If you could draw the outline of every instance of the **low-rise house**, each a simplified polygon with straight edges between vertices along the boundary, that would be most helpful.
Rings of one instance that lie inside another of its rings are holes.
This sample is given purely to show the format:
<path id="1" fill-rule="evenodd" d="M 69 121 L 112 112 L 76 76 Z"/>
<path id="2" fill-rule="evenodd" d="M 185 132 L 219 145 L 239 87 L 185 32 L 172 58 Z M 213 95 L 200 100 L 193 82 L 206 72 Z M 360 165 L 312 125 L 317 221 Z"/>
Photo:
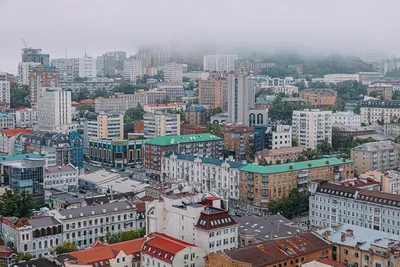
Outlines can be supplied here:
<path id="1" fill-rule="evenodd" d="M 297 159 L 301 154 L 304 149 L 305 148 L 301 147 L 295 146 L 297 147 L 287 147 L 276 149 L 271 150 L 267 149 L 265 149 L 261 151 L 257 151 L 255 154 L 255 162 L 259 164 L 259 160 L 267 162 L 269 164 L 279 164 L 289 162 L 295 162 Z"/>
<path id="2" fill-rule="evenodd" d="M 68 192 L 68 191 L 72 190 L 77 189 L 78 185 L 78 179 L 79 171 L 71 163 L 66 165 L 56 166 L 49 166 L 44 169 L 44 174 L 43 181 L 45 189 L 51 188 L 60 189 Z"/>
<path id="3" fill-rule="evenodd" d="M 396 170 L 390 170 L 385 172 L 373 171 L 369 171 L 360 175 L 360 178 L 365 179 L 373 179 L 377 182 L 381 184 L 381 186 L 378 190 L 384 193 L 388 193 L 398 195 L 400 195 L 400 172 Z"/>
<path id="4" fill-rule="evenodd" d="M 18 128 L 14 129 L 9 129 L 1 130 L 0 133 L 0 154 L 5 155 L 13 155 L 16 153 L 15 148 L 15 141 L 18 136 L 22 133 L 32 134 L 33 132 L 32 130 L 21 128 Z"/>
<path id="5" fill-rule="evenodd" d="M 380 191 L 381 185 L 380 187 L 380 183 L 372 178 L 368 177 L 364 178 L 359 178 L 349 179 L 341 181 L 340 184 L 345 186 L 362 189 L 377 191 Z"/>

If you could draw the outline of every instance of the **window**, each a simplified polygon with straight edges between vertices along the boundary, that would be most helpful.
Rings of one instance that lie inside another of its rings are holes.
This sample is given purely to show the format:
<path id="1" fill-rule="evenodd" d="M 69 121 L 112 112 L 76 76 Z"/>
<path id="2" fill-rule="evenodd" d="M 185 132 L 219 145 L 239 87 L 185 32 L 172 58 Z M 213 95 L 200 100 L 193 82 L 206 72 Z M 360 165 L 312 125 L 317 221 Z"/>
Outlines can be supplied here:
<path id="1" fill-rule="evenodd" d="M 345 256 L 346 255 L 348 255 L 348 250 L 346 248 L 344 251 Z"/>
<path id="2" fill-rule="evenodd" d="M 184 255 L 184 260 L 188 260 L 189 259 L 189 255 L 187 254 Z"/>
<path id="3" fill-rule="evenodd" d="M 356 258 L 360 257 L 359 256 L 359 255 L 356 251 L 354 254 L 355 259 Z"/>
<path id="4" fill-rule="evenodd" d="M 369 259 L 369 255 L 365 255 L 365 260 L 368 261 Z"/>
<path id="5" fill-rule="evenodd" d="M 119 257 L 118 259 L 117 257 L 117 263 L 121 262 L 120 261 Z"/>

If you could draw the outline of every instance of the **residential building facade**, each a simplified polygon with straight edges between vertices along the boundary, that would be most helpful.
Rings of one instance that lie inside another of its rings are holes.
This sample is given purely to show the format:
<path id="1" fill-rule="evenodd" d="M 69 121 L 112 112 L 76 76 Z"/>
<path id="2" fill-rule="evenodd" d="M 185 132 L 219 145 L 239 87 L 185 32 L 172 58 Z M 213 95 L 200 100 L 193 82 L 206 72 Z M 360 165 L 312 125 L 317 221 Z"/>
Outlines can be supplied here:
<path id="1" fill-rule="evenodd" d="M 88 132 L 87 133 L 89 138 L 110 139 L 123 139 L 123 114 L 118 114 L 106 113 L 102 112 L 97 116 L 97 120 L 87 120 L 87 128 Z"/>
<path id="2" fill-rule="evenodd" d="M 305 109 L 302 111 L 297 110 L 293 111 L 292 126 L 293 138 L 296 138 L 298 140 L 299 146 L 311 148 L 316 149 L 318 145 L 325 141 L 332 145 L 332 111 L 324 111 L 317 109 Z"/>
<path id="3" fill-rule="evenodd" d="M 208 106 L 212 109 L 216 108 L 221 107 L 223 112 L 227 112 L 228 108 L 227 109 L 228 103 L 228 82 L 227 78 L 220 78 L 218 79 L 214 78 L 210 78 L 206 80 L 199 80 L 198 91 L 199 104 Z"/>
<path id="4" fill-rule="evenodd" d="M 144 138 L 149 139 L 154 138 L 158 136 L 165 136 L 174 135 L 172 136 L 180 135 L 180 114 L 173 114 L 167 113 L 158 112 L 154 113 L 148 113 L 144 114 L 143 118 L 144 124 Z"/>
<path id="5" fill-rule="evenodd" d="M 367 95 L 370 96 L 380 97 L 382 101 L 383 100 L 392 100 L 393 91 L 393 87 L 391 84 L 377 83 L 369 86 L 367 90 Z"/>
<path id="6" fill-rule="evenodd" d="M 356 127 L 360 127 L 361 125 L 361 116 L 352 112 L 336 112 L 332 114 L 332 124 L 342 124 L 343 126 Z"/>
<path id="7" fill-rule="evenodd" d="M 0 81 L 0 107 L 2 110 L 6 109 L 6 110 L 10 109 L 10 82 L 8 81 Z"/>
<path id="8" fill-rule="evenodd" d="M 225 129 L 224 134 L 224 149 L 232 152 L 236 160 L 244 160 L 250 157 L 250 155 L 252 152 L 250 148 L 253 142 L 254 132 L 254 127 L 235 126 L 231 128 Z"/>
<path id="9" fill-rule="evenodd" d="M 208 117 L 209 117 L 207 110 L 204 106 L 200 105 L 192 104 L 194 105 L 188 105 L 185 110 L 185 123 L 196 125 L 206 125 L 208 121 Z"/>
<path id="10" fill-rule="evenodd" d="M 236 55 L 220 55 L 216 54 L 218 55 L 204 55 L 203 58 L 203 70 L 212 72 L 213 71 L 230 72 L 235 70 L 235 62 L 238 58 L 238 56 Z"/>
<path id="11" fill-rule="evenodd" d="M 271 89 L 273 93 L 278 95 L 279 94 L 284 94 L 290 97 L 291 97 L 296 94 L 297 95 L 299 94 L 299 90 L 297 86 L 287 85 L 285 86 L 275 86 L 271 88 Z"/>
<path id="12" fill-rule="evenodd" d="M 145 104 L 143 108 L 145 112 L 153 113 L 156 112 L 167 112 L 168 110 L 181 111 L 185 111 L 186 109 L 186 104 L 183 102 L 173 102 L 175 103 L 157 104 Z"/>
<path id="13" fill-rule="evenodd" d="M 175 62 L 165 63 L 163 70 L 164 72 L 164 81 L 169 82 L 173 82 L 182 83 L 182 72 L 183 72 L 182 68 L 182 64 L 179 64 Z"/>
<path id="14" fill-rule="evenodd" d="M 40 63 L 34 62 L 19 62 L 18 65 L 18 84 L 21 85 L 29 85 L 30 73 L 35 67 L 41 65 Z"/>
<path id="15" fill-rule="evenodd" d="M 58 70 L 54 67 L 49 67 L 37 66 L 32 68 L 29 74 L 30 99 L 31 105 L 37 105 L 38 103 L 40 94 L 43 88 L 54 88 L 59 86 L 59 75 Z"/>
<path id="16" fill-rule="evenodd" d="M 79 171 L 71 164 L 66 165 L 58 166 L 49 166 L 44 168 L 44 172 L 43 183 L 46 190 L 52 188 L 57 189 L 68 192 L 72 190 L 78 189 L 78 181 Z"/>
<path id="17" fill-rule="evenodd" d="M 255 154 L 255 163 L 259 163 L 261 161 L 268 162 L 266 163 L 273 164 L 278 164 L 291 162 L 295 162 L 301 154 L 304 149 L 304 148 L 296 146 L 297 147 L 285 147 L 272 150 L 266 149 L 261 151 L 257 151 Z"/>
<path id="18" fill-rule="evenodd" d="M 335 90 L 331 89 L 322 89 L 308 88 L 310 89 L 305 89 L 300 91 L 299 96 L 303 98 L 307 104 L 313 105 L 314 106 L 323 108 L 324 107 L 334 106 L 336 103 L 337 93 Z"/>
<path id="19" fill-rule="evenodd" d="M 173 82 L 165 83 L 159 83 L 157 86 L 158 89 L 166 92 L 166 97 L 171 101 L 181 101 L 181 100 L 184 95 L 184 89 L 182 84 L 171 81 Z M 161 103 L 161 102 L 162 101 L 158 102 Z"/>
<path id="20" fill-rule="evenodd" d="M 368 124 L 374 124 L 380 122 L 387 123 L 391 123 L 394 118 L 400 118 L 400 101 L 396 100 L 370 100 L 362 102 L 361 107 L 360 106 L 361 123 Z"/>
<path id="21" fill-rule="evenodd" d="M 0 130 L 0 154 L 5 155 L 13 155 L 16 153 L 15 148 L 15 141 L 19 134 L 23 133 L 32 134 L 33 132 L 32 130 L 21 128 L 14 128 L 16 129 L 4 130 Z"/>
<path id="22" fill-rule="evenodd" d="M 38 113 L 37 108 L 27 108 L 23 107 L 25 108 L 17 108 L 15 114 L 15 121 L 16 119 L 15 125 L 16 127 L 27 128 L 28 128 L 36 130 L 38 129 Z"/>

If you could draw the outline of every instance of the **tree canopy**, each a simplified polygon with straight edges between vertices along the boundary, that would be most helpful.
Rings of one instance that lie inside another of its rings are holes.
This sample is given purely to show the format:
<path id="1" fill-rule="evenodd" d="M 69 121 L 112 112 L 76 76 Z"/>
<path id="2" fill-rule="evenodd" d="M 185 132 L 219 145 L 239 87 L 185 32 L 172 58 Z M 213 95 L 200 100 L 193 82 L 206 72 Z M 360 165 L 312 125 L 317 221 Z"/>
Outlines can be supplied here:
<path id="1" fill-rule="evenodd" d="M 35 257 L 31 254 L 22 252 L 17 252 L 14 257 L 14 261 L 17 263 L 24 261 L 29 261 Z"/>
<path id="2" fill-rule="evenodd" d="M 109 232 L 106 233 L 105 237 L 101 237 L 100 240 L 101 242 L 105 242 L 109 244 L 111 244 L 125 241 L 132 240 L 139 238 L 144 237 L 146 232 L 145 228 L 143 228 L 139 230 L 132 230 L 124 232 L 119 232 L 112 234 Z"/>
<path id="3" fill-rule="evenodd" d="M 11 108 L 16 108 L 22 106 L 26 107 L 30 107 L 29 97 L 30 93 L 29 87 L 28 85 L 24 85 L 20 86 L 18 84 L 14 83 L 10 85 L 10 102 Z"/>
<path id="4" fill-rule="evenodd" d="M 127 94 L 132 94 L 136 92 L 137 90 L 141 89 L 148 90 L 150 87 L 147 85 L 134 85 L 130 83 L 123 83 L 123 84 L 116 86 L 113 91 L 116 92 Z"/>
<path id="5" fill-rule="evenodd" d="M 295 188 L 290 191 L 288 196 L 284 196 L 283 198 L 278 201 L 272 200 L 269 205 L 269 212 L 273 214 L 279 214 L 289 219 L 297 215 L 299 215 L 305 212 L 308 212 L 309 208 L 309 194 L 307 190 L 300 192 L 298 188 Z"/>
<path id="6" fill-rule="evenodd" d="M 54 250 L 54 251 L 57 255 L 72 252 L 78 250 L 76 244 L 70 241 L 66 241 L 61 244 L 55 247 Z"/>
<path id="7" fill-rule="evenodd" d="M 24 190 L 19 194 L 14 193 L 12 190 L 7 190 L 0 198 L 1 201 L 0 206 L 0 213 L 3 216 L 13 216 L 21 218 L 22 217 L 28 218 L 31 216 L 31 212 L 34 207 L 34 202 L 32 196 L 28 190 Z"/>
<path id="8" fill-rule="evenodd" d="M 144 117 L 145 112 L 142 106 L 140 104 L 135 108 L 131 108 L 126 111 L 124 115 L 124 122 L 127 123 L 134 123 L 132 122 L 143 120 L 143 115 Z"/>

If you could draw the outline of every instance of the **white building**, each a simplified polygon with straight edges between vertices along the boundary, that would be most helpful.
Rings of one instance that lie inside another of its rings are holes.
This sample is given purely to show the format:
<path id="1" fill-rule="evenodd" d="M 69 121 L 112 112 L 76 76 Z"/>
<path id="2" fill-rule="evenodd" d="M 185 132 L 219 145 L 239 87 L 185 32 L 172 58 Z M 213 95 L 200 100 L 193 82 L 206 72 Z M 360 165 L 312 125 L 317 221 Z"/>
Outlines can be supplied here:
<path id="1" fill-rule="evenodd" d="M 249 126 L 250 122 L 250 114 L 249 110 L 255 107 L 255 81 L 248 76 L 241 74 L 236 75 L 234 74 L 229 74 L 228 83 L 228 118 L 229 122 L 242 124 L 245 126 Z M 266 117 L 265 120 L 266 123 Z"/>
<path id="2" fill-rule="evenodd" d="M 21 62 L 19 63 L 18 64 L 18 83 L 21 85 L 29 85 L 29 72 L 35 67 L 39 65 L 40 65 L 40 63 L 32 62 Z"/>
<path id="3" fill-rule="evenodd" d="M 37 108 L 21 108 L 16 110 L 15 116 L 16 120 L 16 127 L 26 128 L 30 128 L 36 130 L 37 130 L 38 124 L 38 115 Z"/>
<path id="4" fill-rule="evenodd" d="M 68 132 L 70 126 L 72 122 L 71 107 L 71 91 L 64 91 L 60 88 L 42 88 L 39 95 L 38 104 L 38 122 L 39 130 L 47 131 L 51 131 L 55 132 L 64 133 Z"/>
<path id="5" fill-rule="evenodd" d="M 320 184 L 314 183 L 310 189 L 311 193 L 309 200 L 309 217 L 311 226 L 330 226 L 334 227 L 345 223 L 372 229 L 398 235 L 400 234 L 400 196 L 386 193 L 382 193 L 374 191 L 323 182 Z"/>
<path id="6" fill-rule="evenodd" d="M 172 110 L 179 111 L 185 111 L 186 109 L 186 104 L 183 102 L 173 102 L 175 103 L 157 104 L 146 104 L 143 108 L 145 112 L 153 113 L 156 112 L 165 112 L 170 109 Z"/>
<path id="7" fill-rule="evenodd" d="M 238 238 L 238 225 L 230 215 L 227 210 L 223 210 L 219 208 L 220 204 L 220 199 L 214 197 L 209 199 L 215 206 L 196 205 L 196 203 L 201 203 L 201 197 L 196 196 L 188 198 L 178 198 L 174 196 L 164 196 L 162 202 L 154 201 L 148 204 L 146 208 L 147 220 L 146 230 L 147 234 L 154 232 L 164 233 L 175 238 L 194 244 L 203 249 L 208 253 L 214 253 L 237 248 Z"/>
<path id="8" fill-rule="evenodd" d="M 220 55 L 216 54 L 218 55 L 207 55 L 203 56 L 203 70 L 206 71 L 216 71 L 227 72 L 234 71 L 234 64 L 238 57 L 237 55 Z"/>
<path id="9" fill-rule="evenodd" d="M 381 121 L 384 123 L 391 123 L 392 120 L 400 118 L 400 101 L 396 100 L 367 100 L 362 103 L 360 109 L 361 123 L 370 124 L 374 124 L 379 122 L 377 121 Z"/>
<path id="10" fill-rule="evenodd" d="M 285 85 L 287 86 L 275 86 L 271 88 L 271 89 L 274 94 L 278 94 L 282 93 L 289 96 L 294 96 L 292 95 L 297 94 L 298 96 L 299 90 L 297 86 L 289 85 Z"/>
<path id="11" fill-rule="evenodd" d="M 186 182 L 195 188 L 196 192 L 208 192 L 212 189 L 217 191 L 224 199 L 230 199 L 230 204 L 239 200 L 239 168 L 244 164 L 241 162 L 237 162 L 196 156 L 185 154 L 174 153 L 163 156 L 162 161 L 161 179 L 165 182 Z"/>
<path id="12" fill-rule="evenodd" d="M 202 80 L 207 80 L 210 74 L 209 72 L 198 71 L 194 71 L 192 72 L 185 72 L 183 73 L 183 77 L 187 78 L 191 81 Z"/>
<path id="13" fill-rule="evenodd" d="M 144 67 L 141 60 L 128 59 L 124 61 L 124 78 L 132 82 L 136 82 L 136 80 L 142 78 L 144 73 Z"/>
<path id="14" fill-rule="evenodd" d="M 182 72 L 183 74 L 182 68 L 182 64 L 174 63 L 176 62 L 172 62 L 170 63 L 166 63 L 164 66 L 164 81 L 169 82 L 174 82 L 181 83 L 182 81 Z"/>
<path id="15" fill-rule="evenodd" d="M 16 123 L 15 122 L 15 116 L 9 113 L 2 111 L 0 111 L 0 129 L 10 129 L 14 128 Z"/>
<path id="16" fill-rule="evenodd" d="M 51 59 L 51 66 L 52 66 L 58 69 L 59 73 L 59 81 L 62 82 L 71 82 L 78 76 L 78 72 L 79 64 L 76 58 L 60 58 L 58 59 Z"/>
<path id="17" fill-rule="evenodd" d="M 157 86 L 159 90 L 164 91 L 166 92 L 166 96 L 172 101 L 181 101 L 181 100 L 184 96 L 184 89 L 183 85 L 176 83 L 161 83 Z M 149 101 L 149 105 L 151 103 L 153 103 Z M 147 93 L 150 92 L 152 91 L 148 91 Z"/>
<path id="18" fill-rule="evenodd" d="M 309 148 L 316 149 L 318 144 L 323 143 L 321 142 L 326 141 L 332 145 L 332 111 L 324 111 L 317 109 L 305 109 L 301 111 L 293 111 L 292 124 L 292 136 L 298 140 L 299 146 Z"/>
<path id="19" fill-rule="evenodd" d="M 135 205 L 125 200 L 101 205 L 96 205 L 78 208 L 74 208 L 63 210 L 53 210 L 49 211 L 49 215 L 53 216 L 63 224 L 63 241 L 66 242 L 70 241 L 76 244 L 78 249 L 83 249 L 93 244 L 97 238 L 104 237 L 108 233 L 112 234 L 140 229 L 137 224 L 137 210 Z"/>
<path id="20" fill-rule="evenodd" d="M 32 133 L 32 130 L 30 130 L 22 128 L 17 128 L 19 129 L 6 129 L 0 130 L 0 154 L 3 155 L 15 155 L 15 142 L 17 138 L 21 133 L 25 133 L 30 134 Z"/>
<path id="21" fill-rule="evenodd" d="M 271 131 L 272 133 L 272 149 L 278 149 L 288 147 L 292 147 L 292 126 L 288 125 L 277 125 L 275 129 L 270 128 L 266 131 Z"/>
<path id="22" fill-rule="evenodd" d="M 321 81 L 327 83 L 327 84 L 332 83 L 334 84 L 346 81 L 359 81 L 359 75 L 358 73 L 356 74 L 330 74 L 324 75 L 324 78 L 313 78 L 312 81 Z"/>
<path id="23" fill-rule="evenodd" d="M 78 189 L 78 180 L 79 172 L 73 165 L 69 164 L 68 165 L 54 166 L 45 167 L 43 177 L 43 183 L 46 190 L 51 188 L 58 189 L 64 191 L 69 191 L 69 189 Z"/>
<path id="24" fill-rule="evenodd" d="M 96 64 L 96 58 L 89 57 L 85 55 L 84 57 L 80 58 L 77 59 L 78 63 L 78 76 L 84 78 L 93 78 L 97 77 Z"/>
<path id="25" fill-rule="evenodd" d="M 151 139 L 159 136 L 180 135 L 180 114 L 175 114 L 156 112 L 158 113 L 148 113 L 144 114 L 143 118 L 144 124 L 144 139 Z"/>
<path id="26" fill-rule="evenodd" d="M 112 139 L 116 138 L 119 139 L 123 139 L 123 114 L 117 113 L 119 114 L 114 114 L 101 112 L 97 117 L 97 119 L 87 121 L 87 133 L 89 138 Z"/>
<path id="27" fill-rule="evenodd" d="M 5 105 L 3 104 L 10 105 L 10 82 L 8 81 L 0 81 L 0 104 Z"/>
<path id="28" fill-rule="evenodd" d="M 358 127 L 362 126 L 361 125 L 361 116 L 352 112 L 337 112 L 332 114 L 332 124 L 341 124 L 345 126 Z"/>

